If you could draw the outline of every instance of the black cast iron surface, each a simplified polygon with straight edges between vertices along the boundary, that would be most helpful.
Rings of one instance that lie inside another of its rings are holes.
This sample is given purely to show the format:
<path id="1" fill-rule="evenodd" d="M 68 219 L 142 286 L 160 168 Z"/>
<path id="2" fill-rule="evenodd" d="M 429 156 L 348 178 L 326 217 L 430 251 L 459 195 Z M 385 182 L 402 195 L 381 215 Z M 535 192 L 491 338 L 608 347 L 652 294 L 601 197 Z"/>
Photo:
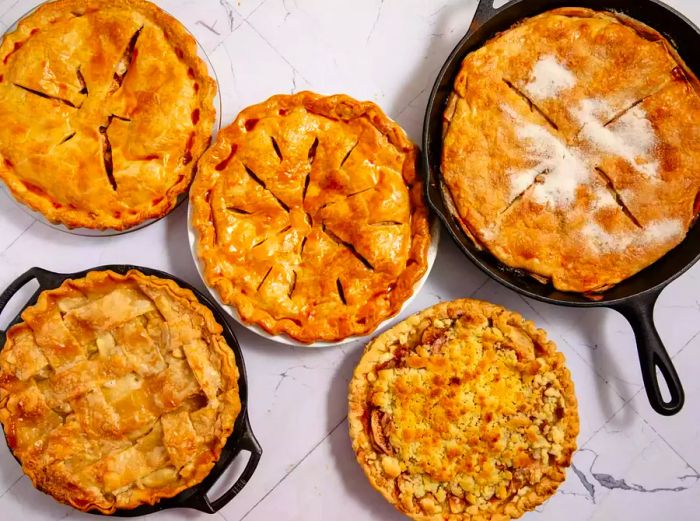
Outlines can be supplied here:
<path id="1" fill-rule="evenodd" d="M 593 301 L 582 295 L 558 291 L 550 284 L 542 284 L 522 272 L 506 267 L 487 251 L 479 249 L 469 238 L 447 208 L 441 190 L 440 167 L 442 147 L 443 113 L 456 76 L 466 55 L 482 46 L 487 40 L 525 18 L 559 7 L 584 7 L 621 13 L 647 24 L 662 34 L 672 43 L 691 70 L 700 72 L 700 30 L 679 12 L 655 0 L 514 0 L 497 9 L 493 9 L 493 0 L 480 0 L 472 23 L 467 33 L 450 55 L 439 74 L 429 100 L 423 130 L 423 167 L 426 178 L 426 195 L 428 203 L 436 213 L 464 254 L 483 271 L 503 285 L 525 296 L 552 304 L 581 307 L 608 307 L 616 310 L 627 318 L 635 334 L 644 384 L 651 405 L 659 414 L 672 415 L 680 411 L 684 402 L 684 394 L 680 380 L 653 323 L 653 309 L 659 294 L 668 284 L 687 270 L 700 258 L 700 226 L 694 226 L 681 244 L 651 266 L 603 293 L 601 300 Z M 665 399 L 659 387 L 657 368 L 666 383 L 671 398 Z"/>
<path id="2" fill-rule="evenodd" d="M 167 273 L 149 268 L 127 265 L 108 265 L 69 274 L 60 274 L 35 267 L 20 275 L 0 296 L 0 314 L 15 293 L 35 278 L 39 284 L 39 288 L 22 308 L 22 311 L 28 307 L 35 304 L 41 292 L 59 287 L 65 280 L 85 277 L 89 272 L 110 270 L 120 274 L 125 274 L 132 269 L 138 270 L 144 274 L 172 280 L 182 287 L 191 290 L 200 302 L 211 310 L 216 320 L 223 327 L 223 336 L 234 352 L 239 373 L 238 385 L 241 404 L 241 410 L 236 420 L 234 429 L 222 451 L 219 459 L 207 477 L 200 483 L 183 491 L 173 498 L 164 499 L 153 505 L 144 505 L 132 510 L 118 510 L 111 515 L 125 517 L 140 516 L 163 510 L 177 508 L 188 508 L 207 513 L 214 513 L 220 510 L 242 490 L 256 469 L 262 454 L 262 450 L 252 431 L 247 414 L 247 401 L 248 397 L 247 378 L 241 350 L 234 333 L 225 319 L 225 315 L 216 304 L 211 301 L 198 290 L 187 283 Z M 251 453 L 250 458 L 238 479 L 218 498 L 212 501 L 208 498 L 207 493 L 236 458 L 242 450 Z M 5 346 L 6 331 L 0 331 L 0 351 Z M 21 321 L 21 311 L 10 324 L 8 328 Z M 100 515 L 98 511 L 89 512 Z"/>

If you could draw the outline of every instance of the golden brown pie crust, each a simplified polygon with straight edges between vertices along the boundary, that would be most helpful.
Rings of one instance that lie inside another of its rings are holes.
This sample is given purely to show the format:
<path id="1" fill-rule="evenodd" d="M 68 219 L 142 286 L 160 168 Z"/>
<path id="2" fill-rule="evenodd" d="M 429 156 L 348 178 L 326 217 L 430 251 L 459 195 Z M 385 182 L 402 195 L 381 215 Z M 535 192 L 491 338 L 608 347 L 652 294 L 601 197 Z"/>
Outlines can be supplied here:
<path id="1" fill-rule="evenodd" d="M 417 150 L 400 127 L 384 115 L 377 105 L 341 95 L 325 97 L 307 91 L 293 95 L 277 96 L 242 111 L 233 124 L 220 133 L 216 142 L 199 161 L 198 173 L 191 189 L 192 223 L 198 235 L 197 249 L 207 283 L 216 289 L 224 302 L 235 307 L 243 321 L 260 326 L 272 334 L 285 334 L 301 342 L 334 341 L 371 332 L 379 323 L 397 313 L 427 268 L 427 252 L 430 241 L 429 219 L 415 165 Z"/>
<path id="2" fill-rule="evenodd" d="M 465 299 L 439 304 L 413 316 L 375 338 L 367 346 L 349 385 L 349 430 L 356 457 L 374 487 L 399 510 L 415 520 L 481 521 L 514 519 L 545 501 L 560 486 L 575 450 L 579 424 L 574 388 L 563 356 L 542 330 L 516 313 L 485 302 Z"/>
<path id="3" fill-rule="evenodd" d="M 44 215 L 49 221 L 71 227 L 123 230 L 168 213 L 189 185 L 197 159 L 208 146 L 216 114 L 213 103 L 216 87 L 198 53 L 195 40 L 179 22 L 146 0 L 61 0 L 43 5 L 18 23 L 17 29 L 4 37 L 0 48 L 0 176 L 16 199 Z"/>
<path id="4" fill-rule="evenodd" d="M 665 38 L 651 28 L 621 15 L 581 8 L 561 8 L 524 20 L 465 57 L 445 113 L 442 170 L 447 195 L 465 232 L 507 266 L 524 270 L 564 291 L 599 292 L 637 273 L 680 243 L 697 216 L 700 184 L 700 100 L 697 80 Z"/>
<path id="5" fill-rule="evenodd" d="M 85 278 L 65 281 L 59 288 L 42 292 L 36 304 L 24 310 L 21 322 L 9 329 L 0 357 L 0 417 L 9 446 L 36 487 L 57 499 L 78 509 L 112 513 L 117 509 L 130 509 L 171 497 L 205 479 L 218 459 L 241 409 L 238 387 L 238 372 L 235 358 L 210 310 L 201 304 L 191 292 L 170 281 L 131 270 L 124 276 L 110 271 L 90 272 Z"/>

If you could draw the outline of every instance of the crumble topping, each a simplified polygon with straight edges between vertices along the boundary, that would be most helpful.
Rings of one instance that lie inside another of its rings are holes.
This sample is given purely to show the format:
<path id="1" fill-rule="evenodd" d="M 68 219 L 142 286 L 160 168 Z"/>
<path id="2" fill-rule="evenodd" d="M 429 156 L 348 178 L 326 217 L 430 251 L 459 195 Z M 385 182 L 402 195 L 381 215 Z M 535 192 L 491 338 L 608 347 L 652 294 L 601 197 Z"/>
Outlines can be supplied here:
<path id="1" fill-rule="evenodd" d="M 469 300 L 462 300 L 435 306 L 395 327 L 370 343 L 350 386 L 350 428 L 357 457 L 372 482 L 388 499 L 409 516 L 435 516 L 429 519 L 483 519 L 477 515 L 497 514 L 514 517 L 544 501 L 564 479 L 564 469 L 569 465 L 579 427 L 571 380 L 562 356 L 544 334 L 520 316 L 493 305 Z"/>

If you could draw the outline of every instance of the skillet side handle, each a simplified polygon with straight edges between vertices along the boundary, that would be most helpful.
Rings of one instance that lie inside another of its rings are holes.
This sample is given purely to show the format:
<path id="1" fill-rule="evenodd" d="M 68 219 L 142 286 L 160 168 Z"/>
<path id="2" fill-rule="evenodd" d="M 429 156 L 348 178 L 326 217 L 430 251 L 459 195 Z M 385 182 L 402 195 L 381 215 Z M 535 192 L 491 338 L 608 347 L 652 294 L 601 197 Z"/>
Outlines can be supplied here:
<path id="1" fill-rule="evenodd" d="M 0 296 L 0 315 L 2 313 L 9 302 L 16 293 L 29 282 L 34 279 L 39 280 L 40 286 L 42 285 L 43 277 L 47 272 L 40 268 L 34 267 L 22 274 L 13 281 Z M 4 346 L 6 339 L 6 331 L 0 331 L 0 350 Z"/>
<path id="2" fill-rule="evenodd" d="M 468 31 L 469 34 L 479 29 L 483 24 L 494 16 L 500 9 L 494 8 L 494 0 L 479 0 L 476 10 Z"/>
<path id="3" fill-rule="evenodd" d="M 654 306 L 661 290 L 659 290 L 613 307 L 628 320 L 634 332 L 641 366 L 641 370 L 647 396 L 651 406 L 658 413 L 665 416 L 670 416 L 676 414 L 682 409 L 685 398 L 681 382 L 672 362 L 656 329 L 653 319 Z M 657 368 L 663 377 L 670 393 L 670 398 L 667 402 L 662 395 L 657 377 Z"/>
<path id="4" fill-rule="evenodd" d="M 187 506 L 203 512 L 212 514 L 218 512 L 236 496 L 245 486 L 252 476 L 258 465 L 262 455 L 262 449 L 252 431 L 247 414 L 245 420 L 244 431 L 239 440 L 239 444 L 233 459 L 237 458 L 242 450 L 251 452 L 250 457 L 242 473 L 232 486 L 216 500 L 210 501 L 205 492 L 196 498 L 196 500 Z"/>

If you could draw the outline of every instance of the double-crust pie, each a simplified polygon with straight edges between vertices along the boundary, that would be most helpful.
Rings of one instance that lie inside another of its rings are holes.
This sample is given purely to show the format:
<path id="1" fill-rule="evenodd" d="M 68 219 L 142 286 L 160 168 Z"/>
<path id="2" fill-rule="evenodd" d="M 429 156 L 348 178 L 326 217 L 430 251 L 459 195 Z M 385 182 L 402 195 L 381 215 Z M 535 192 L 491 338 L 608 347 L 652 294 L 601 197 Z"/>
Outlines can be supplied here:
<path id="1" fill-rule="evenodd" d="M 653 263 L 683 240 L 700 209 L 700 102 L 698 82 L 666 39 L 645 25 L 621 15 L 580 8 L 562 8 L 529 19 L 498 35 L 464 59 L 445 113 L 442 170 L 446 195 L 467 234 L 508 266 L 523 269 L 560 290 L 599 293 Z"/>
<path id="2" fill-rule="evenodd" d="M 130 509 L 172 496 L 204 479 L 218 459 L 241 408 L 238 390 L 238 372 L 235 358 L 210 310 L 198 302 L 194 294 L 171 281 L 132 271 L 123 276 L 109 271 L 91 272 L 83 279 L 68 280 L 56 289 L 42 292 L 36 304 L 22 312 L 23 321 L 9 329 L 0 357 L 0 417 L 9 446 L 36 487 L 76 509 L 111 513 L 118 509 Z"/>
<path id="3" fill-rule="evenodd" d="M 492 304 L 466 299 L 439 304 L 407 319 L 370 342 L 355 371 L 349 388 L 349 429 L 357 459 L 373 486 L 400 511 L 417 520 L 483 521 L 515 519 L 545 501 L 563 481 L 576 445 L 579 423 L 573 385 L 562 355 L 544 333 L 519 315 Z"/>
<path id="4" fill-rule="evenodd" d="M 19 22 L 16 30 L 4 37 L 0 49 L 0 178 L 17 200 L 44 215 L 49 221 L 71 227 L 123 230 L 168 213 L 190 184 L 196 161 L 209 144 L 215 116 L 213 103 L 216 87 L 197 51 L 196 42 L 179 22 L 146 0 L 60 0 L 45 4 Z"/>
<path id="5" fill-rule="evenodd" d="M 202 157 L 191 192 L 192 222 L 198 236 L 197 252 L 203 263 L 205 280 L 218 292 L 224 302 L 235 307 L 243 321 L 261 326 L 270 334 L 285 334 L 301 342 L 334 341 L 372 331 L 380 322 L 397 313 L 426 269 L 430 234 L 428 217 L 415 167 L 417 151 L 404 132 L 373 103 L 359 102 L 343 95 L 324 97 L 307 91 L 294 95 L 282 95 L 243 110 L 232 125 L 222 131 L 211 149 Z"/>

